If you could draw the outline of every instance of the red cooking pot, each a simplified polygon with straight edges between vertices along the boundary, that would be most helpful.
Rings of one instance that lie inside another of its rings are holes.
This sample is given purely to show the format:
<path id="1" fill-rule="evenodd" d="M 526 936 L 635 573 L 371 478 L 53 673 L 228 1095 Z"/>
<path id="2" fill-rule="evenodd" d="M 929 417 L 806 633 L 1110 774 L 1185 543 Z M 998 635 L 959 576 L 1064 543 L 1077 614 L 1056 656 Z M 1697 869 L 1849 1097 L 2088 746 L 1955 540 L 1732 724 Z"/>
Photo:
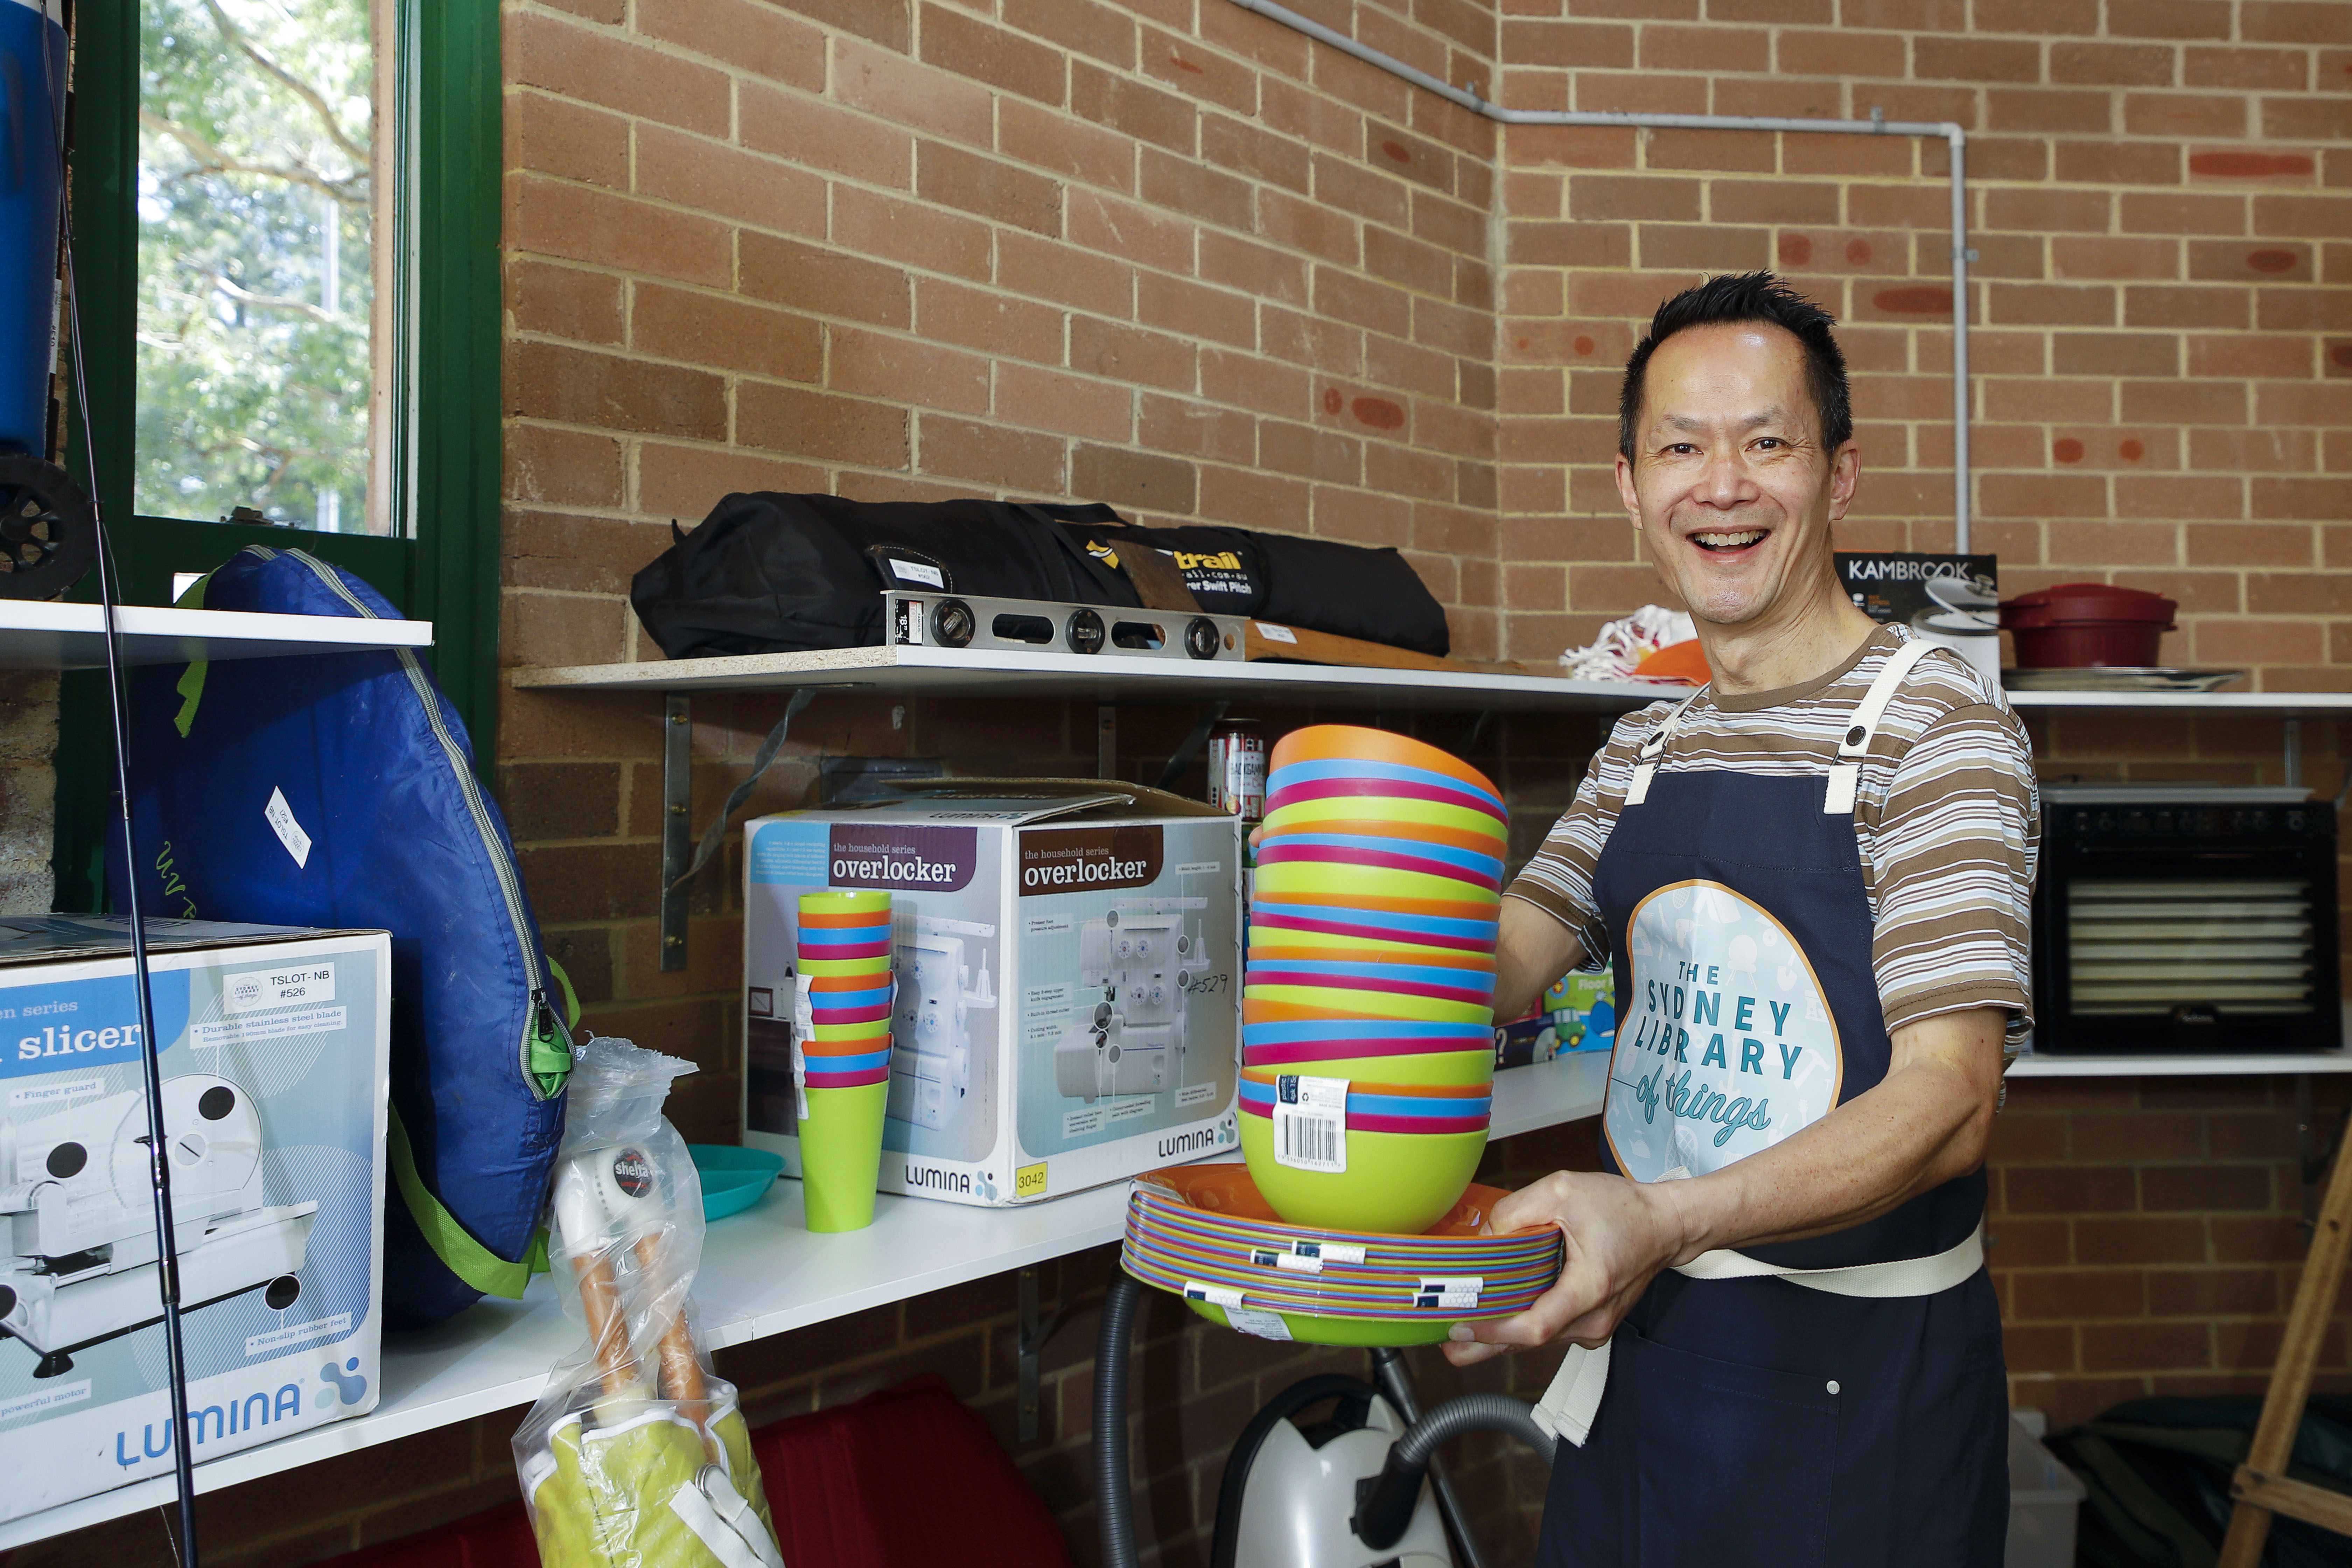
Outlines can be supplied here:
<path id="1" fill-rule="evenodd" d="M 2013 633 L 2020 668 L 2076 668 L 2096 667 L 2151 667 L 2157 665 L 2161 634 L 2173 628 L 2177 602 L 2154 593 L 2102 584 L 2089 583 L 2055 585 L 2000 604 L 2000 626 Z"/>

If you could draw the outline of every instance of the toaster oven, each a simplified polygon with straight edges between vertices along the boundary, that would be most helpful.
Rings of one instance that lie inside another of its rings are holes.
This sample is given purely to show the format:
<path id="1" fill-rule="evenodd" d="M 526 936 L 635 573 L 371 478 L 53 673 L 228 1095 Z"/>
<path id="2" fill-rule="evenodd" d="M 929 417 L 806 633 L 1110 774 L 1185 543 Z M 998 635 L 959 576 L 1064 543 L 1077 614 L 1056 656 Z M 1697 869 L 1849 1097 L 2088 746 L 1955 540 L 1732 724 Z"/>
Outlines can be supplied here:
<path id="1" fill-rule="evenodd" d="M 2275 1052 L 2333 1049 L 2343 1033 L 2338 977 L 2336 826 L 2334 805 L 2294 788 L 2054 786 L 2044 791 L 2042 862 L 2032 916 L 2037 1054 Z"/>

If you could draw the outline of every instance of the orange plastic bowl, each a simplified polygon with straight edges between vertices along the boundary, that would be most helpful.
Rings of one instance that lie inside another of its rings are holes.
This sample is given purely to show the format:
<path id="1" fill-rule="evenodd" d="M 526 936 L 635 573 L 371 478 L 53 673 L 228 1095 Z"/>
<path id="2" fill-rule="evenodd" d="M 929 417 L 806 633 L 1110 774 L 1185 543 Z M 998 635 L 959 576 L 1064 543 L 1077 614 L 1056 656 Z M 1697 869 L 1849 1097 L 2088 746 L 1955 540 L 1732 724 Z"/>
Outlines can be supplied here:
<path id="1" fill-rule="evenodd" d="M 1502 793 L 1485 774 L 1444 751 L 1415 740 L 1386 731 L 1343 725 L 1317 725 L 1292 731 L 1276 742 L 1269 757 L 1269 771 L 1297 763 L 1312 761 L 1374 761 L 1420 768 L 1457 778 L 1500 799 Z"/>

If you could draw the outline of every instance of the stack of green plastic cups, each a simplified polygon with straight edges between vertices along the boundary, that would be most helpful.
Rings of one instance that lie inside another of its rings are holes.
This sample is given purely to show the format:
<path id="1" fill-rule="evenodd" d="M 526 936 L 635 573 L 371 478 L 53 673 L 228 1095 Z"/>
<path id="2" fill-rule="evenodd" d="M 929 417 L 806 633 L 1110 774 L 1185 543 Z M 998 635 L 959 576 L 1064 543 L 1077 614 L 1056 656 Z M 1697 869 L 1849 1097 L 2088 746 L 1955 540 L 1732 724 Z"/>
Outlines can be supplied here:
<path id="1" fill-rule="evenodd" d="M 803 1088 L 799 1131 L 806 1225 L 814 1232 L 861 1229 L 873 1220 L 889 1078 L 893 996 L 891 896 L 880 890 L 835 890 L 801 895 L 798 911 L 798 972 L 804 1002 L 796 1033 Z"/>

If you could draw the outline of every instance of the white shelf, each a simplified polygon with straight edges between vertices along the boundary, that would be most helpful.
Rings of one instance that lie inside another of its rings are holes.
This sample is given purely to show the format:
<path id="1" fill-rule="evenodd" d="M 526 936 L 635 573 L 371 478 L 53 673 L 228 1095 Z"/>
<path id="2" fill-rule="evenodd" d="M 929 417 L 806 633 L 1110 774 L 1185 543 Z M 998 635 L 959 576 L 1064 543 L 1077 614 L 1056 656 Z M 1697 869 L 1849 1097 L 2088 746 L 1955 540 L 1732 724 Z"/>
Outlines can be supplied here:
<path id="1" fill-rule="evenodd" d="M 386 648 L 431 647 L 433 627 L 429 621 L 260 614 L 132 605 L 116 609 L 124 662 L 132 665 L 178 664 L 204 660 L 224 661 Z M 73 669 L 102 667 L 106 661 L 102 611 L 97 605 L 0 600 L 0 669 Z"/>
<path id="2" fill-rule="evenodd" d="M 2352 692 L 2234 691 L 2214 692 L 2053 691 L 2011 689 L 2007 694 L 2011 706 L 2021 710 L 2065 709 L 2139 710 L 2184 710 L 2250 713 L 2280 718 L 2352 714 Z"/>
<path id="3" fill-rule="evenodd" d="M 2340 1049 L 2320 1052 L 2211 1055 L 2027 1055 L 2017 1059 L 2006 1075 L 2011 1079 L 2050 1079 L 2330 1074 L 2352 1072 L 2352 1050 Z"/>
<path id="4" fill-rule="evenodd" d="M 804 1229 L 801 1184 L 787 1180 L 751 1210 L 711 1226 L 694 1293 L 709 1345 L 723 1348 L 1119 1240 L 1128 1193 L 1125 1182 L 1031 1205 L 987 1210 L 919 1198 L 882 1195 L 870 1228 L 824 1236 Z M 583 1331 L 563 1317 L 553 1281 L 542 1277 L 520 1302 L 486 1299 L 436 1329 L 387 1339 L 382 1366 L 382 1400 L 372 1413 L 204 1463 L 194 1472 L 200 1494 L 536 1400 L 551 1365 L 581 1342 Z M 1503 1079 L 1494 1133 L 1497 1138 L 1599 1112 L 1606 1057 L 1595 1052 L 1512 1072 Z M 170 1502 L 174 1482 L 167 1476 L 131 1484 L 0 1526 L 0 1550 Z"/>
<path id="5" fill-rule="evenodd" d="M 1559 1056 L 1549 1062 L 1508 1069 L 1497 1074 L 1490 1138 L 1504 1138 L 1599 1115 L 1605 1105 L 1610 1052 L 1596 1049 Z"/>
<path id="6" fill-rule="evenodd" d="M 1549 675 L 1374 669 L 1274 662 L 1199 661 L 1140 657 L 884 646 L 816 651 L 517 669 L 513 684 L 530 689 L 693 693 L 809 687 L 902 693 L 1076 698 L 1112 702 L 1247 698 L 1264 701 L 1337 701 L 1399 710 L 1612 712 L 1677 696 L 1685 689 L 1650 683 L 1577 681 Z M 2255 712 L 2279 717 L 2352 714 L 2352 692 L 2083 692 L 2015 691 L 2010 699 L 2019 709 L 2164 709 Z"/>
<path id="7" fill-rule="evenodd" d="M 1047 650 L 1033 654 L 918 647 L 866 647 L 833 650 L 516 670 L 513 683 L 527 688 L 677 692 L 775 689 L 796 687 L 882 689 L 896 693 L 1082 698 L 1106 701 L 1173 701 L 1238 697 L 1303 703 L 1331 700 L 1399 709 L 1621 711 L 1685 689 L 1648 683 L 1570 681 L 1559 677 L 1363 668 L 1259 661 L 1171 659 L 1117 654 L 1085 656 Z"/>

